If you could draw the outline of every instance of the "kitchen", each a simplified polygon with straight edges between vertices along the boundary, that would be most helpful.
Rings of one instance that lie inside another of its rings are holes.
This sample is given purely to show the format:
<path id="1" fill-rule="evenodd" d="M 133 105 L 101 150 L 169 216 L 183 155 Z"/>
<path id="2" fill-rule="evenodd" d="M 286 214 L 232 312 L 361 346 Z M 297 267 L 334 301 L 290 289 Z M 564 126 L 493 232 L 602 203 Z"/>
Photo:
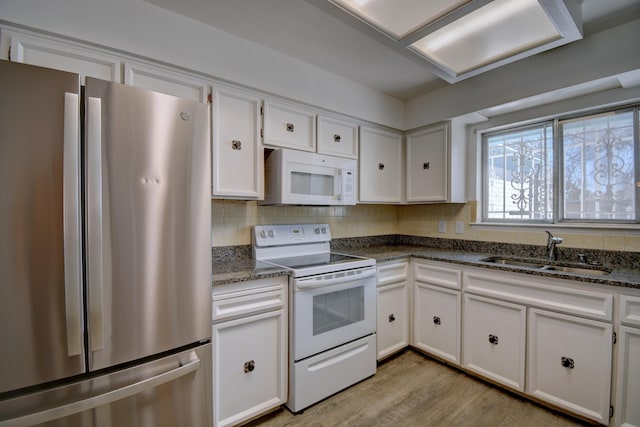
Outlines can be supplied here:
<path id="1" fill-rule="evenodd" d="M 4 2 L 0 7 L 3 27 L 2 58 L 8 58 L 10 41 L 6 33 L 21 35 L 28 56 L 34 34 L 48 42 L 43 52 L 55 52 L 61 45 L 60 39 L 78 51 L 95 49 L 106 59 L 118 59 L 118 67 L 108 69 L 110 73 L 120 72 L 121 57 L 127 57 L 129 76 L 144 85 L 150 65 L 175 73 L 195 71 L 195 77 L 212 76 L 221 84 L 234 85 L 317 108 L 322 112 L 336 113 L 393 129 L 411 129 L 453 118 L 473 119 L 464 116 L 487 108 L 605 78 L 637 71 L 638 14 L 616 27 L 603 29 L 602 22 L 586 38 L 538 58 L 530 58 L 500 68 L 478 78 L 436 88 L 430 94 L 400 97 L 390 96 L 283 54 L 144 1 L 80 2 L 65 3 L 64 11 L 52 2 Z M 251 242 L 251 227 L 258 224 L 285 223 L 328 223 L 334 239 L 374 236 L 403 235 L 447 239 L 544 245 L 547 238 L 541 229 L 471 225 L 478 217 L 479 192 L 473 172 L 476 168 L 471 164 L 467 179 L 467 195 L 463 203 L 404 205 L 400 203 L 376 203 L 329 207 L 291 206 L 261 206 L 255 201 L 217 199 L 212 202 L 212 239 L 215 251 L 246 251 Z M 553 114 L 556 109 L 575 110 L 595 105 L 637 100 L 640 94 L 631 74 L 621 87 L 595 86 L 599 92 L 587 94 L 546 107 L 531 107 L 523 112 L 506 113 L 501 120 L 521 121 L 534 114 L 538 117 Z M 606 232 L 581 228 L 558 231 L 564 238 L 563 247 L 636 252 L 640 251 L 640 236 L 635 228 Z M 293 12 L 307 13 L 308 5 L 301 6 L 283 2 Z M 499 126 L 504 123 L 497 119 L 478 125 L 478 129 Z M 520 83 L 524 79 L 509 77 L 527 71 L 527 84 Z M 194 85 L 190 89 L 204 100 L 207 96 Z M 588 66 L 575 66 L 579 59 L 588 57 Z M 69 55 L 75 62 L 82 55 Z M 12 49 L 12 59 L 21 53 Z M 121 74 L 111 80 L 124 79 Z M 457 228 L 461 221 L 462 234 Z"/>

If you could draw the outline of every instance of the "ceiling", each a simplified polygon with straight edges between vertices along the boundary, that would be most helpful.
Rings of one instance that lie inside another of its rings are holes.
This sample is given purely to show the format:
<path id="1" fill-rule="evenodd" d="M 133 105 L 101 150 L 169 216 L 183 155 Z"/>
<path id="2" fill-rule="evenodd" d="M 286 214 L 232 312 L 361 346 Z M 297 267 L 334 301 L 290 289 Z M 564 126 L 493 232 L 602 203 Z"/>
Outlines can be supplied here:
<path id="1" fill-rule="evenodd" d="M 450 84 L 435 74 L 431 68 L 390 47 L 388 43 L 381 43 L 380 38 L 375 36 L 375 31 L 362 31 L 362 25 L 353 25 L 353 19 L 344 19 L 326 11 L 327 7 L 317 7 L 318 0 L 180 0 L 144 0 L 150 3 L 191 18 L 315 66 L 342 77 L 403 100 L 408 99 Z M 583 31 L 585 36 L 640 17 L 640 0 L 582 0 Z"/>

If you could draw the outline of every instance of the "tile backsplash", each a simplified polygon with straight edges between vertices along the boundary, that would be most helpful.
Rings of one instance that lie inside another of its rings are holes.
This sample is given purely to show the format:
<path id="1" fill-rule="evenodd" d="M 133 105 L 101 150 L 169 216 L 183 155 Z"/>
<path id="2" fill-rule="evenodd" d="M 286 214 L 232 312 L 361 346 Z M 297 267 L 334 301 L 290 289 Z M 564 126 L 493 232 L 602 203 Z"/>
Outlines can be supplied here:
<path id="1" fill-rule="evenodd" d="M 475 221 L 477 205 L 474 200 L 464 204 L 443 204 L 398 206 L 390 205 L 366 205 L 323 207 L 299 206 L 259 206 L 253 201 L 212 200 L 212 236 L 213 246 L 251 245 L 251 227 L 258 224 L 307 223 L 329 223 L 334 238 L 373 236 L 396 234 L 440 238 L 541 245 L 545 245 L 546 237 L 541 228 L 530 231 L 485 230 L 469 227 L 470 223 Z M 574 232 L 560 232 L 556 234 L 564 238 L 563 247 L 640 252 L 640 234 L 621 231 L 593 232 L 587 233 L 583 230 Z M 444 233 L 440 232 L 441 222 L 444 226 Z"/>

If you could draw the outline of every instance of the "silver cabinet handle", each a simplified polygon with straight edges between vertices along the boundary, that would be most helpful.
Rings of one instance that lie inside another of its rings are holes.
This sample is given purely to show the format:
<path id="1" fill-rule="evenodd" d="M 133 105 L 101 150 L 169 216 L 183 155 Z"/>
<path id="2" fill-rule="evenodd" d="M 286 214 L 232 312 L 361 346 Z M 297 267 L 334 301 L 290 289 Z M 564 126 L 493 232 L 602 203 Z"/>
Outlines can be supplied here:
<path id="1" fill-rule="evenodd" d="M 292 123 L 286 123 L 286 128 L 287 132 L 294 132 L 294 124 Z"/>
<path id="2" fill-rule="evenodd" d="M 135 395 L 163 384 L 177 379 L 190 373 L 196 371 L 199 367 L 200 361 L 193 351 L 191 355 L 191 360 L 187 363 L 176 368 L 158 375 L 127 386 L 76 402 L 20 417 L 15 418 L 8 420 L 0 421 L 0 427 L 7 427 L 30 426 L 35 424 L 39 424 L 65 417 L 98 407 L 107 405 L 116 401 Z"/>
<path id="3" fill-rule="evenodd" d="M 235 150 L 241 150 L 242 146 L 242 142 L 239 140 L 232 140 L 232 149 Z"/>
<path id="4" fill-rule="evenodd" d="M 103 319 L 103 243 L 102 228 L 103 224 L 102 217 L 102 166 L 101 115 L 101 98 L 88 97 L 87 110 L 88 129 L 87 134 L 87 173 L 88 243 L 89 258 L 87 281 L 88 279 L 89 303 L 88 311 L 91 335 L 91 351 L 98 350 L 104 348 Z"/>
<path id="5" fill-rule="evenodd" d="M 334 134 L 333 137 L 334 142 L 341 142 L 341 135 L 337 134 Z"/>
<path id="6" fill-rule="evenodd" d="M 489 341 L 491 344 L 498 345 L 499 341 L 499 340 L 498 336 L 493 335 L 489 335 Z"/>
<path id="7" fill-rule="evenodd" d="M 441 318 L 438 316 L 434 316 L 433 319 L 434 324 L 439 325 L 441 325 Z"/>
<path id="8" fill-rule="evenodd" d="M 255 361 L 253 360 L 251 360 L 244 363 L 243 368 L 244 373 L 248 373 L 254 371 L 255 367 Z"/>
<path id="9" fill-rule="evenodd" d="M 385 166 L 383 163 L 378 163 L 378 169 L 380 170 L 384 170 Z"/>
<path id="10" fill-rule="evenodd" d="M 561 357 L 561 365 L 566 368 L 570 369 L 574 369 L 575 366 L 574 359 L 567 357 L 563 357 L 565 356 Z"/>
<path id="11" fill-rule="evenodd" d="M 68 356 L 80 355 L 82 351 L 82 314 L 80 297 L 81 281 L 80 200 L 80 177 L 79 166 L 80 162 L 79 141 L 79 96 L 75 93 L 65 93 L 64 108 L 63 192 L 64 255 L 65 295 L 66 328 L 67 338 L 67 352 Z"/>
<path id="12" fill-rule="evenodd" d="M 393 313 L 388 316 L 388 322 L 391 323 L 395 321 L 396 319 L 395 315 Z"/>
<path id="13" fill-rule="evenodd" d="M 430 162 L 427 162 L 423 163 L 423 170 L 427 170 L 430 169 Z"/>

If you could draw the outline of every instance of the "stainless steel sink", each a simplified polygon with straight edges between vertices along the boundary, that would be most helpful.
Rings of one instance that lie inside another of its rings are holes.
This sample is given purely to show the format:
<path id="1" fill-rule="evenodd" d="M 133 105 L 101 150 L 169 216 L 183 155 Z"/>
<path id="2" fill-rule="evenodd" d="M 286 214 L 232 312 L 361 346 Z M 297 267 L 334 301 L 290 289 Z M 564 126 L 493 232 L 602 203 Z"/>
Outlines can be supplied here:
<path id="1" fill-rule="evenodd" d="M 582 266 L 553 262 L 545 262 L 544 260 L 536 259 L 528 259 L 501 257 L 489 257 L 481 260 L 482 261 L 497 264 L 517 266 L 527 267 L 537 269 L 548 271 L 555 271 L 567 273 L 590 275 L 604 275 L 608 274 L 612 271 L 603 267 L 598 267 L 586 265 Z"/>

